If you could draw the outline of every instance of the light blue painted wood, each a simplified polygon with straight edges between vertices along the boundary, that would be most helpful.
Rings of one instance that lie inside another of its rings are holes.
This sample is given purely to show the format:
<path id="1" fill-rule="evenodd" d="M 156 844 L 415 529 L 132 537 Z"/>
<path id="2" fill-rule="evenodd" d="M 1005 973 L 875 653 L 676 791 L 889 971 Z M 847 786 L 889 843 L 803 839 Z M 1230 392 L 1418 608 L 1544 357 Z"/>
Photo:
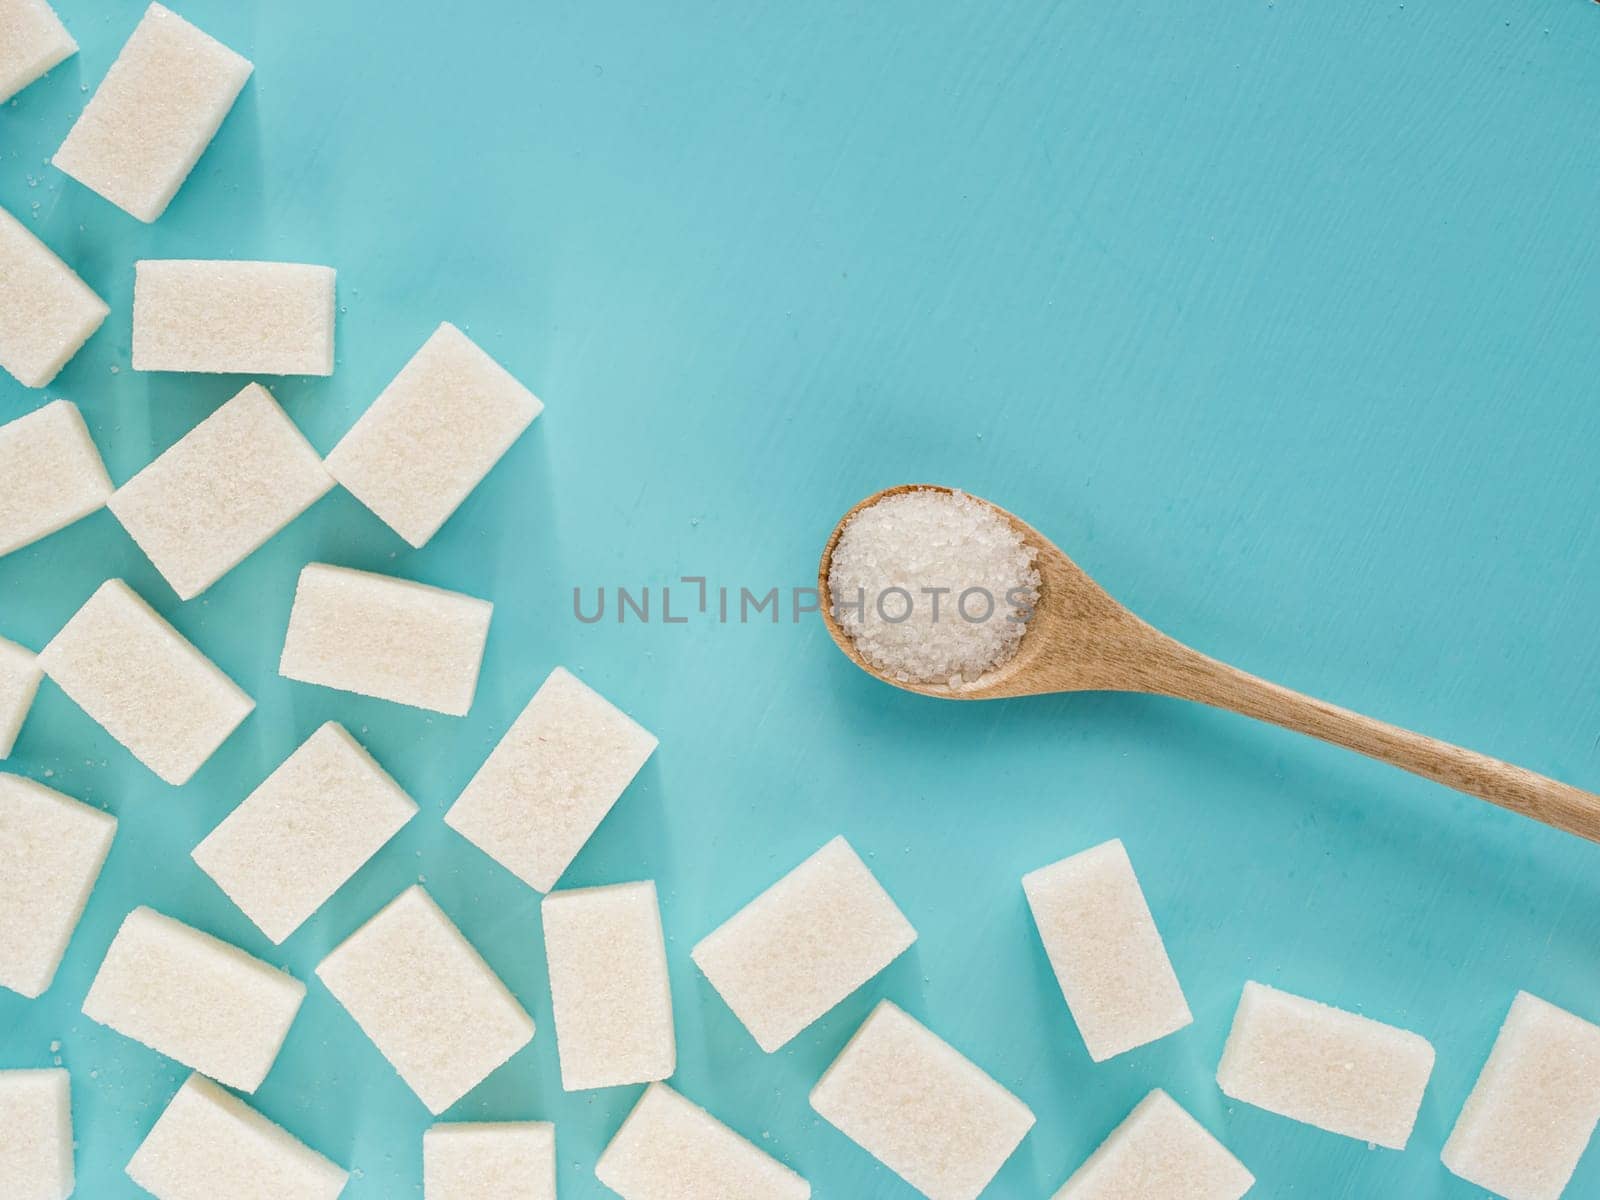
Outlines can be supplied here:
<path id="1" fill-rule="evenodd" d="M 180 9 L 256 62 L 257 76 L 163 221 L 145 228 L 45 165 L 140 9 L 126 0 L 61 0 L 84 52 L 0 111 L 0 199 L 75 263 L 115 312 L 46 394 L 0 379 L 0 420 L 59 394 L 80 402 L 119 483 L 235 390 L 241 381 L 132 374 L 128 359 L 132 262 L 140 256 L 261 257 L 332 263 L 340 269 L 339 371 L 274 390 L 325 451 L 441 318 L 458 322 L 547 400 L 547 412 L 427 550 L 414 552 L 338 492 L 196 602 L 181 606 L 107 513 L 0 562 L 0 633 L 38 647 L 107 573 L 121 573 L 257 697 L 260 709 L 186 789 L 162 786 L 48 684 L 9 765 L 119 813 L 123 831 L 56 985 L 40 1002 L 0 997 L 0 1066 L 48 1064 L 53 1039 L 74 1076 L 82 1196 L 127 1195 L 121 1168 L 184 1072 L 82 1018 L 79 1002 L 121 916 L 145 901 L 307 976 L 326 950 L 419 875 L 532 1009 L 536 1041 L 450 1116 L 557 1120 L 564 1197 L 598 1195 L 591 1164 L 637 1092 L 561 1093 L 534 896 L 443 827 L 438 818 L 545 672 L 566 663 L 660 734 L 664 747 L 579 860 L 568 882 L 659 879 L 679 1013 L 681 1088 L 812 1179 L 819 1197 L 900 1200 L 911 1192 L 809 1112 L 806 1091 L 878 996 L 894 997 L 1020 1094 L 1041 1121 L 989 1194 L 1046 1197 L 1149 1087 L 1164 1086 L 1237 1150 L 1272 1198 L 1473 1197 L 1436 1154 L 1519 986 L 1600 1020 L 1600 849 L 1296 736 L 1170 702 L 1097 696 L 957 708 L 895 693 L 852 671 L 817 625 L 581 625 L 571 617 L 572 586 L 664 584 L 688 573 L 736 587 L 805 586 L 835 516 L 873 488 L 916 478 L 962 484 L 1037 523 L 1134 608 L 1197 646 L 1289 684 L 1593 787 L 1600 784 L 1600 472 L 1599 7 L 1577 0 L 1339 5 L 765 3 L 186 3 Z M 329 717 L 345 721 L 423 804 L 424 814 L 287 946 L 275 951 L 187 860 L 190 847 L 303 737 Z M 691 944 L 781 872 L 840 831 L 864 853 L 922 933 L 910 956 L 780 1054 L 762 1055 L 687 961 Z M 1374 1151 L 1222 1100 L 1210 1078 L 1243 980 L 1255 977 L 1419 1030 L 1441 1056 L 1411 1148 Z M 296 573 L 309 558 L 397 572 L 497 601 L 479 702 L 459 722 L 292 684 L 274 675 Z M 1189 1031 L 1108 1064 L 1091 1066 L 1050 977 L 1017 884 L 1024 871 L 1113 835 L 1128 842 L 1198 1019 Z M 424 1111 L 316 982 L 281 1060 L 256 1099 L 268 1114 L 356 1171 L 351 1200 L 417 1196 Z M 1599 1151 L 1568 1194 L 1600 1192 Z"/>

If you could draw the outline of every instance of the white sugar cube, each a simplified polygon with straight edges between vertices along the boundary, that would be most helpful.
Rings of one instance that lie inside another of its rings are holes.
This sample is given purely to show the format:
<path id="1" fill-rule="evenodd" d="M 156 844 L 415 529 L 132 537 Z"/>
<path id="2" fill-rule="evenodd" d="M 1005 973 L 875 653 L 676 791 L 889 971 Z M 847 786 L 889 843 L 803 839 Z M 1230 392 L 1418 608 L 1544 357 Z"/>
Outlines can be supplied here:
<path id="1" fill-rule="evenodd" d="M 41 388 L 49 384 L 110 313 L 108 306 L 68 266 L 6 210 L 0 208 L 0 366 L 27 387 Z"/>
<path id="2" fill-rule="evenodd" d="M 317 454 L 266 389 L 251 383 L 113 493 L 108 507 L 184 601 L 200 594 L 299 515 L 334 485 Z"/>
<path id="3" fill-rule="evenodd" d="M 0 759 L 8 758 L 35 697 L 43 673 L 35 654 L 12 642 L 0 637 Z"/>
<path id="4" fill-rule="evenodd" d="M 798 1200 L 808 1200 L 812 1188 L 804 1179 L 663 1083 L 650 1084 L 603 1152 L 594 1170 L 600 1182 L 626 1200 Z"/>
<path id="5" fill-rule="evenodd" d="M 1051 965 L 1092 1060 L 1100 1062 L 1166 1036 L 1191 1024 L 1193 1018 L 1123 843 L 1115 839 L 1023 876 L 1023 887 Z"/>
<path id="6" fill-rule="evenodd" d="M 52 160 L 55 166 L 140 220 L 151 223 L 161 215 L 211 141 L 251 73 L 252 63 L 162 6 L 152 3 Z"/>
<path id="7" fill-rule="evenodd" d="M 254 708 L 254 701 L 118 578 L 103 584 L 38 656 L 43 671 L 82 709 L 163 780 L 176 786 L 186 782 Z"/>
<path id="8" fill-rule="evenodd" d="M 427 1107 L 435 1114 L 442 1113 L 533 1039 L 534 1022 L 484 960 L 419 885 L 406 890 L 336 948 L 317 968 L 317 975 Z"/>
<path id="9" fill-rule="evenodd" d="M 558 667 L 551 673 L 446 814 L 446 823 L 537 891 L 551 890 L 658 744 L 655 737 L 566 670 Z"/>
<path id="10" fill-rule="evenodd" d="M 692 959 L 765 1052 L 774 1052 L 877 974 L 914 942 L 917 933 L 843 836 L 836 837 L 739 911 L 692 950 Z"/>
<path id="11" fill-rule="evenodd" d="M 329 376 L 334 369 L 335 271 L 328 266 L 233 260 L 142 260 L 135 263 L 132 347 L 132 366 L 141 371 Z"/>
<path id="12" fill-rule="evenodd" d="M 128 1176 L 158 1200 L 336 1200 L 349 1178 L 344 1170 L 220 1087 L 199 1075 L 193 1075 L 181 1087 L 126 1166 Z"/>
<path id="13" fill-rule="evenodd" d="M 1254 1186 L 1254 1177 L 1221 1143 L 1164 1092 L 1156 1089 L 1140 1103 L 1054 1196 L 1054 1200 L 1238 1200 Z"/>
<path id="14" fill-rule="evenodd" d="M 74 1190 L 73 1136 L 70 1103 L 70 1083 L 67 1070 L 0 1070 L 0 1180 L 6 1200 L 67 1200 Z"/>
<path id="15" fill-rule="evenodd" d="M 676 1069 L 676 1045 L 664 939 L 655 884 L 648 881 L 550 893 L 542 903 L 544 936 L 563 1089 L 570 1091 L 664 1080 Z"/>
<path id="16" fill-rule="evenodd" d="M 436 330 L 327 457 L 327 465 L 339 482 L 411 545 L 423 547 L 541 411 L 542 403 L 455 326 L 445 323 Z"/>
<path id="17" fill-rule="evenodd" d="M 75 404 L 58 399 L 0 427 L 0 555 L 9 554 L 102 508 L 112 492 L 111 481 Z"/>
<path id="18" fill-rule="evenodd" d="M 282 943 L 417 813 L 417 805 L 342 727 L 330 721 L 315 732 L 197 846 L 191 857 L 274 943 Z"/>
<path id="19" fill-rule="evenodd" d="M 811 1092 L 811 1106 L 823 1117 L 930 1200 L 974 1200 L 985 1189 L 1036 1121 L 1029 1108 L 956 1050 L 892 1003 L 883 1001 L 873 1011 Z"/>
<path id="20" fill-rule="evenodd" d="M 300 574 L 279 670 L 286 677 L 459 717 L 470 711 L 494 605 L 477 598 L 384 575 L 311 562 Z"/>
<path id="21" fill-rule="evenodd" d="M 1442 1152 L 1442 1162 L 1455 1175 L 1510 1200 L 1560 1200 L 1600 1120 L 1600 1027 L 1525 992 L 1517 995 L 1486 1063 Z"/>
<path id="22" fill-rule="evenodd" d="M 424 1133 L 424 1200 L 556 1200 L 555 1126 L 544 1122 L 435 1124 Z"/>
<path id="23" fill-rule="evenodd" d="M 94 1020 L 226 1085 L 251 1093 L 259 1086 L 274 1062 L 305 995 L 305 984 L 234 946 L 143 906 L 130 912 L 115 937 L 83 1003 L 83 1012 Z"/>
<path id="24" fill-rule="evenodd" d="M 34 999 L 49 988 L 97 879 L 118 826 L 114 817 L 22 777 L 0 773 L 0 986 Z"/>
<path id="25" fill-rule="evenodd" d="M 42 0 L 0 0 L 0 103 L 3 103 L 64 60 L 77 52 L 78 46 L 49 5 Z"/>
<path id="26" fill-rule="evenodd" d="M 1411 1134 L 1434 1063 L 1434 1048 L 1417 1034 L 1253 982 L 1247 982 L 1216 1076 L 1221 1090 L 1230 1097 L 1317 1128 L 1394 1149 L 1403 1149 Z"/>

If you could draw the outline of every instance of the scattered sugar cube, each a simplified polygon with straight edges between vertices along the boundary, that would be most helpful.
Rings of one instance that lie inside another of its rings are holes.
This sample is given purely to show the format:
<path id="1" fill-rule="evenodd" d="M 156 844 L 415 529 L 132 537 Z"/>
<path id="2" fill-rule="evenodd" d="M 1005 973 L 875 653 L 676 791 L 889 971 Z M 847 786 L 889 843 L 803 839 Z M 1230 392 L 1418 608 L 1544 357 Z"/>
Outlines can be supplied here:
<path id="1" fill-rule="evenodd" d="M 78 51 L 78 46 L 49 5 L 42 0 L 0 0 L 0 104 L 4 102 Z"/>
<path id="2" fill-rule="evenodd" d="M 843 836 L 835 838 L 756 898 L 696 946 L 690 956 L 765 1052 L 776 1051 L 884 968 L 915 941 L 917 933 Z"/>
<path id="3" fill-rule="evenodd" d="M 327 457 L 328 467 L 342 485 L 415 548 L 424 546 L 542 410 L 542 403 L 455 326 L 442 323 Z"/>
<path id="4" fill-rule="evenodd" d="M 41 388 L 47 386 L 103 322 L 110 308 L 57 256 L 7 211 L 0 207 L 0 365 L 26 387 Z M 0 0 L 1 9 L 11 0 Z"/>
<path id="5" fill-rule="evenodd" d="M 1600 1027 L 1524 992 L 1517 995 L 1487 1061 L 1444 1148 L 1441 1161 L 1453 1174 L 1509 1200 L 1560 1200 L 1600 1120 Z"/>
<path id="6" fill-rule="evenodd" d="M 226 1085 L 251 1093 L 261 1084 L 276 1058 L 305 995 L 305 984 L 234 946 L 142 906 L 130 912 L 117 933 L 84 1002 L 82 1011 L 90 1018 Z"/>
<path id="7" fill-rule="evenodd" d="M 1054 1200 L 1238 1200 L 1254 1186 L 1254 1177 L 1221 1143 L 1164 1092 L 1158 1089 L 1145 1098 L 1054 1196 Z"/>
<path id="8" fill-rule="evenodd" d="M 873 1011 L 811 1092 L 812 1108 L 930 1200 L 976 1200 L 1036 1122 L 1029 1108 L 966 1058 L 894 1004 L 884 1000 Z"/>
<path id="9" fill-rule="evenodd" d="M 67 1070 L 0 1070 L 0 1177 L 6 1200 L 66 1200 L 74 1191 L 73 1135 L 70 1102 L 70 1083 Z"/>
<path id="10" fill-rule="evenodd" d="M 199 595 L 331 489 L 333 482 L 315 451 L 265 388 L 251 383 L 113 493 L 107 505 L 183 601 Z"/>
<path id="11" fill-rule="evenodd" d="M 329 376 L 334 369 L 335 271 L 328 266 L 233 260 L 144 260 L 136 262 L 131 363 L 139 371 Z"/>
<path id="12" fill-rule="evenodd" d="M 151 223 L 161 215 L 211 141 L 251 73 L 251 63 L 161 5 L 152 3 L 52 160 L 58 168 L 140 220 Z"/>
<path id="13" fill-rule="evenodd" d="M 1023 887 L 1053 970 L 1093 1062 L 1100 1062 L 1166 1036 L 1191 1024 L 1193 1018 L 1123 843 L 1115 839 L 1023 876 Z"/>
<path id="14" fill-rule="evenodd" d="M 676 1045 L 664 939 L 655 884 L 647 881 L 550 893 L 542 903 L 544 936 L 563 1089 L 570 1091 L 664 1080 L 676 1070 Z"/>
<path id="15" fill-rule="evenodd" d="M 444 822 L 536 890 L 545 893 L 553 887 L 658 744 L 654 736 L 560 666 L 551 673 L 446 814 Z"/>
<path id="16" fill-rule="evenodd" d="M 489 601 L 384 575 L 311 562 L 301 571 L 279 669 L 284 677 L 457 716 L 464 716 L 472 705 L 493 608 Z"/>
<path id="17" fill-rule="evenodd" d="M 35 655 L 23 647 L 0 637 L 0 759 L 8 758 L 34 699 L 43 674 Z"/>
<path id="18" fill-rule="evenodd" d="M 1434 1048 L 1419 1035 L 1254 982 L 1247 983 L 1216 1076 L 1221 1090 L 1232 1098 L 1324 1130 L 1394 1149 L 1403 1149 L 1411 1134 L 1435 1060 Z"/>
<path id="19" fill-rule="evenodd" d="M 185 784 L 253 709 L 254 701 L 118 578 L 104 582 L 38 656 L 43 671 L 94 720 L 167 783 Z"/>
<path id="20" fill-rule="evenodd" d="M 112 492 L 111 481 L 75 404 L 58 399 L 0 427 L 0 556 L 16 551 L 102 508 Z"/>
<path id="21" fill-rule="evenodd" d="M 420 885 L 406 890 L 335 949 L 317 968 L 317 975 L 432 1113 L 442 1113 L 533 1039 L 534 1022 L 472 946 Z"/>
<path id="22" fill-rule="evenodd" d="M 424 1200 L 556 1200 L 555 1128 L 552 1124 L 541 1122 L 435 1124 L 424 1133 Z"/>
<path id="23" fill-rule="evenodd" d="M 198 1074 L 185 1081 L 125 1168 L 133 1182 L 159 1200 L 335 1200 L 345 1188 L 347 1171 L 314 1151 L 230 1093 Z"/>
<path id="24" fill-rule="evenodd" d="M 651 1083 L 602 1154 L 595 1168 L 598 1181 L 627 1200 L 810 1200 L 810 1183 L 663 1083 Z"/>
<path id="25" fill-rule="evenodd" d="M 42 994 L 51 984 L 102 868 L 117 828 L 116 818 L 20 776 L 0 773 L 0 986 L 32 999 Z"/>
<path id="26" fill-rule="evenodd" d="M 282 943 L 418 812 L 417 805 L 341 726 L 331 721 L 320 728 L 239 805 L 193 852 L 194 860 L 274 943 Z"/>

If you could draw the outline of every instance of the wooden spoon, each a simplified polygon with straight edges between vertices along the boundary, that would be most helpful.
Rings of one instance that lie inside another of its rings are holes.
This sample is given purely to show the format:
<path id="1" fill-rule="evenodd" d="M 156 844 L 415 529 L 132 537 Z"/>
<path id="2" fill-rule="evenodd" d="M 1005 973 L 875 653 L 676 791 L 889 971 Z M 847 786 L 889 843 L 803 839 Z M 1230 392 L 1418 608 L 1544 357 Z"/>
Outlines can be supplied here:
<path id="1" fill-rule="evenodd" d="M 1600 841 L 1600 797 L 1497 759 L 1414 733 L 1278 686 L 1202 654 L 1155 629 L 1118 603 L 1054 544 L 1017 516 L 991 504 L 1037 552 L 1036 566 L 1041 576 L 1040 600 L 1015 656 L 999 667 L 961 686 L 906 683 L 893 679 L 863 659 L 852 638 L 835 620 L 829 589 L 831 556 L 845 526 L 856 513 L 888 496 L 914 490 L 953 491 L 948 488 L 918 484 L 893 487 L 869 496 L 846 513 L 828 540 L 819 565 L 819 602 L 826 625 L 835 642 L 856 665 L 878 678 L 909 691 L 943 699 L 976 700 L 1095 690 L 1146 693 L 1188 699 L 1285 727 L 1364 754 L 1590 840 Z"/>

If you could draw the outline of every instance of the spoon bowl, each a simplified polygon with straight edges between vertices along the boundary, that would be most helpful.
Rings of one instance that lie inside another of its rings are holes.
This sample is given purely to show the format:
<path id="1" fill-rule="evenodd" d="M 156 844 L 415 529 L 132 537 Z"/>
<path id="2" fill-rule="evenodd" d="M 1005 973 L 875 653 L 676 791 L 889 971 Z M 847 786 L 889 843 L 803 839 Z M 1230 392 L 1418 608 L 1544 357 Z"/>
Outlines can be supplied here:
<path id="1" fill-rule="evenodd" d="M 1600 797 L 1491 757 L 1381 722 L 1266 681 L 1203 654 L 1157 630 L 1124 607 L 1036 528 L 996 504 L 981 500 L 1005 520 L 1036 554 L 1034 565 L 1040 574 L 1039 599 L 1014 656 L 982 675 L 959 685 L 900 681 L 867 661 L 835 615 L 829 582 L 833 552 L 853 516 L 888 497 L 911 491 L 955 492 L 941 485 L 907 484 L 878 491 L 851 508 L 833 529 L 820 558 L 818 581 L 819 606 L 831 638 L 858 667 L 894 687 L 939 699 L 982 700 L 1077 691 L 1121 691 L 1176 697 L 1249 716 L 1340 745 L 1591 840 L 1600 842 Z"/>
<path id="2" fill-rule="evenodd" d="M 1124 673 L 1101 661 L 1104 651 L 1129 644 L 1129 639 L 1162 636 L 1115 601 L 1048 538 L 1019 517 L 987 501 L 980 500 L 1005 520 L 1036 554 L 1034 565 L 1040 574 L 1039 599 L 1015 656 L 980 676 L 955 687 L 942 683 L 917 683 L 896 679 L 864 659 L 852 636 L 835 617 L 829 579 L 833 552 L 848 523 L 860 512 L 889 497 L 914 491 L 953 494 L 957 489 L 927 484 L 905 484 L 878 491 L 852 507 L 833 529 L 820 560 L 818 582 L 819 604 L 829 634 L 846 656 L 870 674 L 900 689 L 943 699 L 979 700 L 1084 690 L 1131 690 L 1119 685 Z"/>

